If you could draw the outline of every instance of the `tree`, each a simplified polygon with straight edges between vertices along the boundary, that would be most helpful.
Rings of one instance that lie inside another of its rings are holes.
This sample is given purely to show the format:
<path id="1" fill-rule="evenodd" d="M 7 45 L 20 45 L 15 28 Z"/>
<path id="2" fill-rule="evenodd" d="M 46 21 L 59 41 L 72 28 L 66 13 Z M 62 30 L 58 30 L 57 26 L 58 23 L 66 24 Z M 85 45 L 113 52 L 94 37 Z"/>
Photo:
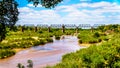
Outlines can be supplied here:
<path id="1" fill-rule="evenodd" d="M 33 2 L 33 4 L 35 7 L 40 3 L 43 7 L 48 8 L 53 8 L 58 4 L 64 0 L 28 0 L 28 2 Z"/>
<path id="2" fill-rule="evenodd" d="M 6 32 L 7 34 L 6 27 L 12 28 L 14 26 L 18 19 L 18 15 L 19 13 L 17 7 L 18 5 L 16 1 L 14 0 L 3 0 L 1 1 L 0 2 L 0 40 L 1 42 L 4 38 L 5 40 Z"/>

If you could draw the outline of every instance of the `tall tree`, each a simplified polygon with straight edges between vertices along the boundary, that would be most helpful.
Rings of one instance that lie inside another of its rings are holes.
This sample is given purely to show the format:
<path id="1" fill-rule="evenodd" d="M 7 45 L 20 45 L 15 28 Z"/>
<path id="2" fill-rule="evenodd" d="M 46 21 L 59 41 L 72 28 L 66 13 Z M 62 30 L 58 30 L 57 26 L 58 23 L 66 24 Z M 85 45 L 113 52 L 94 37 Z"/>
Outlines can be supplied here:
<path id="1" fill-rule="evenodd" d="M 6 27 L 12 28 L 14 26 L 18 19 L 18 14 L 19 14 L 17 6 L 18 6 L 17 2 L 14 0 L 4 0 L 0 1 L 0 41 L 1 41 L 6 38 L 5 37 L 7 30 L 6 32 Z"/>

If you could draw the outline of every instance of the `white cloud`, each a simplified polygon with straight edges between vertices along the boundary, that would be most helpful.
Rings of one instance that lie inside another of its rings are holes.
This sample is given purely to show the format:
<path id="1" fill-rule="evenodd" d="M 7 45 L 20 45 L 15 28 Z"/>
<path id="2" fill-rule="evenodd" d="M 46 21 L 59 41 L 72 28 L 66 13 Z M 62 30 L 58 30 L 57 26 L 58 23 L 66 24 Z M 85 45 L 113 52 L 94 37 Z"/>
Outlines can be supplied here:
<path id="1" fill-rule="evenodd" d="M 106 7 L 111 7 L 117 5 L 115 4 L 111 4 L 110 2 L 106 2 L 102 1 L 103 2 L 90 3 L 84 3 L 74 4 L 71 6 L 78 8 L 82 8 L 86 7 L 93 8 Z"/>
<path id="2" fill-rule="evenodd" d="M 36 7 L 32 4 L 27 4 L 28 7 Z M 37 7 L 42 7 L 42 5 L 38 4 Z"/>
<path id="3" fill-rule="evenodd" d="M 20 19 L 18 23 L 26 24 L 30 23 L 31 24 L 96 24 L 94 23 L 98 24 L 102 24 L 100 23 L 104 24 L 115 23 L 120 23 L 120 6 L 114 3 L 104 2 L 101 2 L 97 3 L 83 3 L 70 5 L 66 5 L 58 6 L 54 9 L 42 10 L 36 10 L 32 8 L 31 9 L 30 6 L 32 7 L 32 5 L 30 4 L 28 4 L 29 7 L 27 7 L 19 8 L 20 13 L 19 18 Z"/>
<path id="4" fill-rule="evenodd" d="M 22 24 L 45 24 L 54 23 L 56 20 L 56 22 L 60 20 L 58 19 L 61 19 L 59 15 L 53 10 L 45 10 L 39 11 L 31 9 L 33 8 L 29 8 L 25 7 L 27 8 L 22 8 L 18 9 L 20 10 L 19 20 L 20 19 L 18 22 Z"/>

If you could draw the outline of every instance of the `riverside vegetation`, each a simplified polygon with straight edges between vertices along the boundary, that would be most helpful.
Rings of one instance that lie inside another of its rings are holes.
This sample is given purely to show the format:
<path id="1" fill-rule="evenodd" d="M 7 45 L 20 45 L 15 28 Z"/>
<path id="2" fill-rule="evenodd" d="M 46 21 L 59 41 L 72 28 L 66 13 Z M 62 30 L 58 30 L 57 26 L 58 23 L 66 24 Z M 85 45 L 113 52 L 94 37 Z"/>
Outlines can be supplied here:
<path id="1" fill-rule="evenodd" d="M 89 48 L 85 48 L 78 50 L 78 51 L 67 54 L 62 57 L 62 61 L 54 66 L 50 67 L 52 66 L 48 66 L 45 68 L 120 68 L 120 41 L 119 43 L 120 37 L 120 25 L 109 25 L 105 26 L 101 26 L 95 30 L 91 34 L 91 31 L 89 30 L 85 30 L 81 31 L 79 35 L 78 36 L 79 40 L 80 38 L 79 43 L 83 44 L 82 43 L 92 44 L 91 46 L 87 47 Z M 92 43 L 99 43 L 97 42 L 102 42 L 99 44 L 94 44 Z"/>
<path id="2" fill-rule="evenodd" d="M 120 66 L 120 41 L 119 43 L 120 37 L 120 33 L 119 35 L 120 29 L 120 25 L 108 25 L 104 26 L 101 26 L 97 28 L 96 28 L 92 31 L 89 29 L 79 29 L 79 33 L 78 35 L 79 41 L 77 41 L 81 44 L 92 44 L 87 48 L 86 48 L 79 50 L 75 52 L 70 53 L 63 56 L 62 59 L 61 63 L 55 64 L 57 65 L 50 67 L 52 66 L 48 66 L 45 68 L 119 68 Z M 16 49 L 22 49 L 38 45 L 48 43 L 46 42 L 50 42 L 54 41 L 50 38 L 54 36 L 56 37 L 60 37 L 62 35 L 72 35 L 76 32 L 75 31 L 74 29 L 67 29 L 65 33 L 62 33 L 60 29 L 51 29 L 49 33 L 47 29 L 48 28 L 39 29 L 39 30 L 35 32 L 33 27 L 25 27 L 24 32 L 22 32 L 20 31 L 20 27 L 17 27 L 17 30 L 9 31 L 9 33 L 7 35 L 6 39 L 1 42 L 0 51 L 0 56 L 1 58 L 5 58 L 14 55 L 16 53 Z M 55 38 L 58 39 L 60 38 Z M 101 44 L 98 44 L 99 43 Z"/>
<path id="3" fill-rule="evenodd" d="M 53 42 L 53 38 L 51 37 L 55 36 L 55 37 L 58 41 L 60 38 L 60 36 L 65 35 L 73 35 L 74 33 L 74 29 L 67 29 L 64 34 L 63 32 L 62 34 L 62 30 L 57 28 L 51 28 L 51 29 L 48 33 L 48 28 L 37 28 L 37 32 L 35 28 L 36 27 L 30 26 L 31 27 L 23 26 L 14 26 L 14 29 L 12 30 L 7 29 L 8 32 L 6 37 L 5 40 L 3 40 L 0 44 L 0 59 L 6 58 L 12 56 L 16 54 L 16 52 L 20 51 L 20 50 L 34 46 L 42 45 L 46 43 Z"/>

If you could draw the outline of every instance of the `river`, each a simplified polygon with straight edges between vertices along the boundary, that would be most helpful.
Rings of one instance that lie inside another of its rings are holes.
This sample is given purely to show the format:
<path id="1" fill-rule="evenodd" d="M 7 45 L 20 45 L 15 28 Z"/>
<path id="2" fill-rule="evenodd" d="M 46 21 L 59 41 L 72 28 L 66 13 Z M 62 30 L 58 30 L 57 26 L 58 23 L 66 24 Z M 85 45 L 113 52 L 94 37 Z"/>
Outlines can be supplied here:
<path id="1" fill-rule="evenodd" d="M 76 36 L 65 36 L 65 38 L 60 40 L 54 40 L 54 42 L 53 43 L 49 43 L 45 44 L 46 45 L 32 47 L 21 51 L 17 53 L 13 56 L 5 59 L 1 59 L 0 62 L 0 68 L 17 68 L 17 64 L 20 63 L 25 64 L 23 65 L 27 66 L 27 60 L 29 60 L 29 59 L 33 61 L 33 68 L 42 68 L 48 65 L 55 65 L 55 64 L 60 62 L 62 58 L 62 55 L 67 54 L 65 53 L 75 52 L 75 51 L 80 49 L 83 48 L 85 47 L 83 47 L 78 44 L 78 40 Z"/>

